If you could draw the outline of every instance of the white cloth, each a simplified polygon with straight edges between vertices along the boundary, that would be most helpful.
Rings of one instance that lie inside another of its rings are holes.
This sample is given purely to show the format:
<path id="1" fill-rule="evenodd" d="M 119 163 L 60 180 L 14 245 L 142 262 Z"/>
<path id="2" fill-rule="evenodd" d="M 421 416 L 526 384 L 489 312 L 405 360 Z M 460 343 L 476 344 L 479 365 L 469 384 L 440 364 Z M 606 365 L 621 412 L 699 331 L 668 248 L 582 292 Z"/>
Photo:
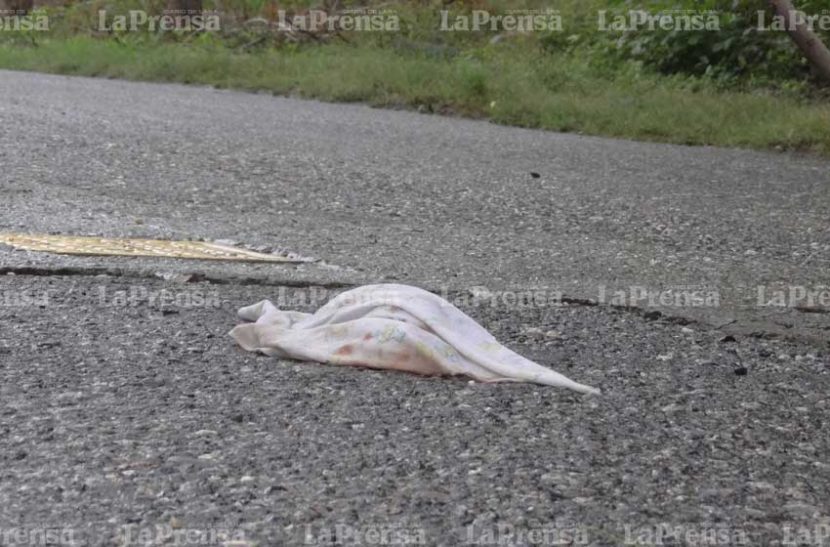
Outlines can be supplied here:
<path id="1" fill-rule="evenodd" d="M 415 287 L 395 284 L 366 285 L 340 294 L 313 314 L 280 310 L 267 300 L 239 309 L 239 317 L 248 323 L 237 326 L 229 334 L 246 350 L 297 360 L 398 370 L 427 375 L 463 375 L 484 382 L 507 381 L 529 382 L 572 389 L 584 393 L 600 393 L 597 389 L 577 383 L 554 371 L 534 363 L 503 346 L 485 329 L 450 303 L 427 291 Z"/>

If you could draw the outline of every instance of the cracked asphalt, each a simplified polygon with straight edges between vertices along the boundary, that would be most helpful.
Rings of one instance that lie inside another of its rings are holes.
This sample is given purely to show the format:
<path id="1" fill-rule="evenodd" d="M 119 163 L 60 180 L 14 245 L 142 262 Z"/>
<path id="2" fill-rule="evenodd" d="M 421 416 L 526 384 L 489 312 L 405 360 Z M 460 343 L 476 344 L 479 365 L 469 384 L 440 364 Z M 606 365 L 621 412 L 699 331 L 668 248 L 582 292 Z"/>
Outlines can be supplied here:
<path id="1" fill-rule="evenodd" d="M 830 270 L 829 162 L 809 157 L 628 142 L 495 126 L 482 122 L 190 87 L 0 72 L 0 231 L 231 240 L 248 247 L 289 250 L 320 261 L 294 266 L 47 255 L 0 247 L 0 545 L 332 545 L 422 544 L 429 545 L 830 545 L 828 437 L 828 305 L 823 300 Z M 533 385 L 494 385 L 285 361 L 244 353 L 227 336 L 239 307 L 266 298 L 308 312 L 345 287 L 386 280 L 424 286 L 452 300 L 514 350 L 604 391 L 598 398 Z"/>

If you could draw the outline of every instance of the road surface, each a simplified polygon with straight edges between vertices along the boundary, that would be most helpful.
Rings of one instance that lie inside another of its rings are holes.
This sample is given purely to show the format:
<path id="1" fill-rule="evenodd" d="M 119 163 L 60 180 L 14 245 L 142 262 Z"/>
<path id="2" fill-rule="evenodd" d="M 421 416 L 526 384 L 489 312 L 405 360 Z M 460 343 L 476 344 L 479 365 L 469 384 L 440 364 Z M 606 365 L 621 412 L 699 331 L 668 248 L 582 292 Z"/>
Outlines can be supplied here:
<path id="1" fill-rule="evenodd" d="M 68 544 L 232 544 L 366 544 L 489 545 L 669 543 L 772 544 L 828 534 L 830 466 L 827 462 L 828 308 L 830 161 L 800 156 L 631 142 L 501 127 L 483 122 L 192 87 L 0 72 L 0 231 L 234 241 L 253 248 L 279 248 L 319 260 L 297 266 L 43 255 L 0 247 L 0 543 L 31 544 L 48 532 Z M 309 312 L 344 287 L 370 282 L 402 282 L 426 287 L 452 300 L 513 349 L 604 392 L 597 398 L 531 385 L 492 385 L 281 361 L 241 352 L 227 336 L 238 307 L 266 298 Z"/>

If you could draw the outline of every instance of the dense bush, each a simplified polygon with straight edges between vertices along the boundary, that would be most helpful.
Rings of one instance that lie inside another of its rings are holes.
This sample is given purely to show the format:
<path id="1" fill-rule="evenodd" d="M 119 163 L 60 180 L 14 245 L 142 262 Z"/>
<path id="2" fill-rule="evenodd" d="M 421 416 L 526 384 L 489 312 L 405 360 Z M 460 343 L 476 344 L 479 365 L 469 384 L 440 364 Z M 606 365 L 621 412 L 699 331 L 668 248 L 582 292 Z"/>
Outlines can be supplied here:
<path id="1" fill-rule="evenodd" d="M 610 1 L 606 20 L 613 21 L 615 16 L 626 17 L 630 10 L 644 10 L 651 14 L 668 13 L 698 17 L 690 29 L 688 24 L 672 28 L 650 28 L 646 25 L 636 28 L 599 30 L 595 22 L 574 26 L 567 36 L 548 35 L 542 41 L 547 50 L 567 48 L 602 57 L 611 62 L 630 60 L 641 62 L 644 66 L 665 74 L 682 74 L 708 77 L 724 85 L 751 83 L 765 86 L 811 80 L 810 67 L 786 33 L 773 30 L 759 30 L 759 12 L 763 14 L 763 22 L 768 27 L 773 17 L 766 0 L 677 0 L 656 2 Z M 809 0 L 794 3 L 808 14 L 824 13 L 823 0 Z M 826 43 L 830 43 L 830 34 L 816 30 Z M 698 28 L 702 24 L 710 27 Z"/>

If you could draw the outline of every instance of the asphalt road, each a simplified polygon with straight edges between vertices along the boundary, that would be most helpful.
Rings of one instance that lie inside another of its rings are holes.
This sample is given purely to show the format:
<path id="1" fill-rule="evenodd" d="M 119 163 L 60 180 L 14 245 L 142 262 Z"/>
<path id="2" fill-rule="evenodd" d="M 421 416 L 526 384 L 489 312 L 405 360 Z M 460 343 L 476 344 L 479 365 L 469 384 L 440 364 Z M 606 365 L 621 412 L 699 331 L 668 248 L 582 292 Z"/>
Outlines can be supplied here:
<path id="1" fill-rule="evenodd" d="M 321 260 L 300 266 L 211 264 L 165 260 L 63 257 L 0 249 L 0 544 L 34 544 L 46 533 L 77 545 L 148 544 L 332 544 L 546 544 L 783 544 L 830 542 L 828 438 L 828 317 L 822 295 L 830 262 L 828 162 L 808 157 L 627 142 L 501 127 L 482 122 L 198 88 L 0 72 L 0 231 L 233 240 L 248 246 L 284 249 Z M 266 297 L 309 311 L 341 287 L 385 280 L 421 285 L 446 295 L 515 350 L 604 391 L 598 398 L 530 385 L 490 385 L 281 361 L 243 353 L 226 336 L 238 307 Z M 784 293 L 783 305 L 758 306 L 759 290 L 769 299 Z M 530 305 L 520 299 L 532 292 L 544 298 Z"/>

